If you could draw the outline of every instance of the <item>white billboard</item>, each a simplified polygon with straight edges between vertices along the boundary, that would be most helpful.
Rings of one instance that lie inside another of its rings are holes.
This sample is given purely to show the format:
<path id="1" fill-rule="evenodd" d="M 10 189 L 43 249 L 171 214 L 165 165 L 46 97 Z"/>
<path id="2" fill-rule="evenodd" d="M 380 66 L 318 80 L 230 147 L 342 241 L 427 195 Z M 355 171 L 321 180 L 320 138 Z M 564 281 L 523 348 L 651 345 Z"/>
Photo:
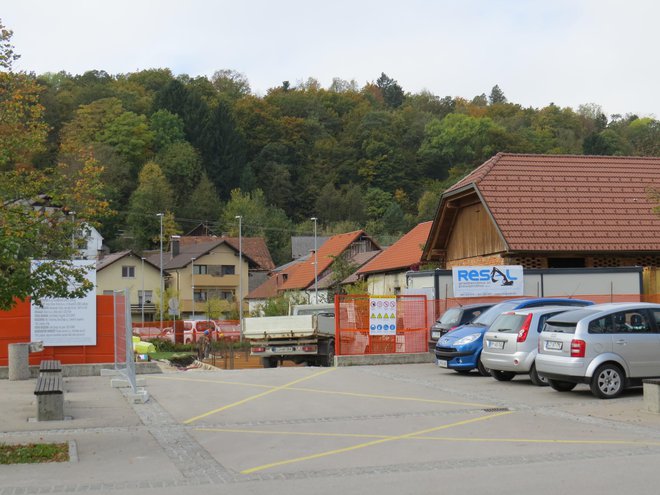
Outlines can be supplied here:
<path id="1" fill-rule="evenodd" d="M 95 292 L 96 280 L 95 262 L 87 260 L 74 260 L 70 262 L 75 266 L 87 268 L 86 278 L 93 283 L 93 288 L 82 298 L 71 299 L 65 298 L 42 298 L 42 308 L 34 304 L 31 305 L 31 341 L 43 341 L 44 346 L 57 346 L 96 345 L 96 296 Z M 33 267 L 45 261 L 32 261 Z"/>
<path id="2" fill-rule="evenodd" d="M 456 298 L 476 297 L 499 296 L 524 296 L 523 267 L 519 265 L 501 265 L 499 266 L 476 266 L 452 267 L 453 289 L 453 293 Z"/>

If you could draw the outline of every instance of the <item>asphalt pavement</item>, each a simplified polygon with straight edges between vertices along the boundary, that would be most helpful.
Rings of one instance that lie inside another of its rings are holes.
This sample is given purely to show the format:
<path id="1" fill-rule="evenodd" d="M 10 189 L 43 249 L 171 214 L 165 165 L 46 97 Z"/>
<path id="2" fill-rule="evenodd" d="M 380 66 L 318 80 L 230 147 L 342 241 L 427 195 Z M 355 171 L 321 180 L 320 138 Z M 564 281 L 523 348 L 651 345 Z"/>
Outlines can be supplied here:
<path id="1" fill-rule="evenodd" d="M 645 411 L 641 389 L 627 391 L 620 399 L 604 401 L 594 398 L 585 385 L 568 394 L 533 386 L 524 375 L 504 384 L 476 374 L 465 376 L 427 364 L 327 368 L 307 367 L 237 370 L 177 370 L 165 368 L 161 374 L 142 375 L 150 398 L 144 405 L 128 399 L 127 392 L 110 386 L 110 376 L 65 377 L 65 415 L 70 418 L 63 421 L 35 422 L 34 379 L 21 381 L 0 380 L 2 443 L 69 442 L 75 457 L 68 463 L 0 466 L 0 495 L 33 493 L 162 494 L 214 493 L 251 494 L 410 493 L 555 494 L 562 490 L 584 494 L 626 491 L 651 494 L 660 481 L 660 415 Z"/>

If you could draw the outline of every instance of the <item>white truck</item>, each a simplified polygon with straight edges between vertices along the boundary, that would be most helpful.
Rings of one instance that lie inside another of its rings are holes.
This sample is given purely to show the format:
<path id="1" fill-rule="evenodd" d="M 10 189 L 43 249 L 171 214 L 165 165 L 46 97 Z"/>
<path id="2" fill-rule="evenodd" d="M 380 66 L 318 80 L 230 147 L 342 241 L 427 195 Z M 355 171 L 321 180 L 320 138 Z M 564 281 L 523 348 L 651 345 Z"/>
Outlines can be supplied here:
<path id="1" fill-rule="evenodd" d="M 250 341 L 252 355 L 261 357 L 264 368 L 276 367 L 280 361 L 289 360 L 299 364 L 305 362 L 311 365 L 326 366 L 334 366 L 335 344 L 335 309 L 333 304 L 319 304 L 315 305 L 297 305 L 292 308 L 290 316 L 252 317 L 244 318 L 244 338 Z"/>

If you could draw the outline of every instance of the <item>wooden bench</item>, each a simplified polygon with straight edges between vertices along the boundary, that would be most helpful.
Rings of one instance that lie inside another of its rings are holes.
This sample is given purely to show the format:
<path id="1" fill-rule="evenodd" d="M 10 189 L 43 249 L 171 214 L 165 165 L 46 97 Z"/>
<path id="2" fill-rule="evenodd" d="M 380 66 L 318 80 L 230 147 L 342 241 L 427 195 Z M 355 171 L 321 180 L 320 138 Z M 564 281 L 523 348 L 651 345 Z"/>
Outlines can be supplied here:
<path id="1" fill-rule="evenodd" d="M 62 372 L 61 362 L 58 360 L 42 360 L 40 363 L 39 372 L 43 373 Z"/>
<path id="2" fill-rule="evenodd" d="M 37 397 L 37 421 L 64 420 L 63 405 L 63 388 L 61 375 L 58 373 L 47 372 L 39 375 L 37 379 L 34 393 Z"/>

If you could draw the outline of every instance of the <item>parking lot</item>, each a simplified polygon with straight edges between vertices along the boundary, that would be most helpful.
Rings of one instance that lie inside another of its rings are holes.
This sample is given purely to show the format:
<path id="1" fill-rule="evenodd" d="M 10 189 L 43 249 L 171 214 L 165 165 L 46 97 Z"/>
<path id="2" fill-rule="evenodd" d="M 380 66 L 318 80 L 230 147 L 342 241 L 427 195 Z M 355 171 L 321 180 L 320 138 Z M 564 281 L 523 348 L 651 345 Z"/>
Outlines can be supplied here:
<path id="1" fill-rule="evenodd" d="M 607 493 L 625 481 L 625 489 L 650 492 L 660 479 L 655 466 L 660 460 L 660 415 L 644 412 L 641 388 L 626 391 L 621 399 L 605 401 L 594 398 L 584 384 L 567 394 L 533 386 L 523 375 L 506 384 L 473 373 L 465 376 L 428 364 L 328 368 L 298 367 L 247 370 L 169 372 L 145 377 L 151 400 L 146 404 L 130 404 L 99 377 L 69 379 L 71 421 L 22 425 L 8 437 L 18 440 L 36 432 L 41 438 L 68 437 L 78 440 L 78 466 L 66 465 L 54 493 L 67 491 L 127 493 L 199 493 L 200 487 L 230 493 L 429 493 L 463 490 L 468 493 L 556 493 L 562 489 L 592 493 Z M 48 482 L 33 473 L 54 473 L 52 465 L 16 469 L 0 468 L 0 494 L 19 493 L 19 489 L 44 489 Z M 93 406 L 93 394 L 101 394 L 111 416 Z M 90 396 L 76 395 L 75 388 L 84 388 Z M 14 387 L 13 382 L 3 381 L 1 387 Z M 32 479 L 17 479 L 29 471 Z"/>

